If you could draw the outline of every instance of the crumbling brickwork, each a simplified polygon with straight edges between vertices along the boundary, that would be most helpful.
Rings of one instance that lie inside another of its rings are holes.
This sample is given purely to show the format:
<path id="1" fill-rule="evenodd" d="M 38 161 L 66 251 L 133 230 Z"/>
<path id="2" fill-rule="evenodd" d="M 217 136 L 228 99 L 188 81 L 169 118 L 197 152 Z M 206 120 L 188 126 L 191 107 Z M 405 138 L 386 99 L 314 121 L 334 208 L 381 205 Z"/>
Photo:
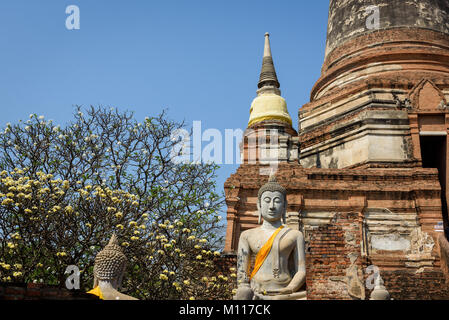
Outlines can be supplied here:
<path id="1" fill-rule="evenodd" d="M 78 290 L 69 290 L 55 286 L 50 286 L 42 284 L 37 284 L 31 283 L 27 284 L 23 283 L 0 283 L 0 300 L 98 300 L 98 297 Z"/>
<path id="2" fill-rule="evenodd" d="M 360 245 L 361 227 L 357 213 L 336 213 L 332 219 L 331 224 L 314 228 L 308 231 L 307 255 L 307 296 L 309 300 L 334 299 L 365 299 L 365 288 L 362 276 L 362 261 L 360 255 Z"/>
<path id="3" fill-rule="evenodd" d="M 374 12 L 368 8 L 376 5 L 379 10 L 379 29 L 384 29 L 413 26 L 424 29 L 429 29 L 449 34 L 449 30 L 448 25 L 443 22 L 449 19 L 449 3 L 444 0 L 411 0 L 407 1 L 399 0 L 370 0 L 366 1 L 354 0 L 331 0 L 327 40 L 327 53 L 339 46 L 345 41 L 358 36 L 363 33 L 374 31 L 367 29 L 366 19 Z"/>
<path id="4" fill-rule="evenodd" d="M 412 270 L 403 269 L 401 270 L 381 270 L 382 277 L 388 289 L 392 299 L 397 300 L 449 300 L 449 288 L 445 282 L 445 278 L 443 273 L 440 269 L 428 270 L 418 273 Z"/>
<path id="5" fill-rule="evenodd" d="M 449 243 L 445 235 L 441 234 L 443 235 L 440 235 L 438 243 L 440 248 L 441 258 L 441 267 L 446 279 L 446 284 L 449 285 Z"/>

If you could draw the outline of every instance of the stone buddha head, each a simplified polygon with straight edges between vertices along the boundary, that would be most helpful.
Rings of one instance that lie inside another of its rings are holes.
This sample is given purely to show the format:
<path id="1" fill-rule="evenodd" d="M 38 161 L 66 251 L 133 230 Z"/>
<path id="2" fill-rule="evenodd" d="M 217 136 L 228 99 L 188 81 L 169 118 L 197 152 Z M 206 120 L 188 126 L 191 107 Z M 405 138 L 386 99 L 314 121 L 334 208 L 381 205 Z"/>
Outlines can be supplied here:
<path id="1" fill-rule="evenodd" d="M 101 251 L 97 255 L 95 259 L 94 270 L 94 287 L 96 287 L 99 283 L 101 281 L 110 283 L 114 289 L 118 290 L 121 284 L 126 267 L 127 259 L 118 243 L 117 238 L 115 234 L 113 234 L 107 246 Z"/>
<path id="2" fill-rule="evenodd" d="M 257 206 L 259 214 L 259 225 L 261 222 L 262 216 L 266 221 L 273 222 L 281 219 L 284 224 L 286 223 L 287 195 L 286 189 L 281 186 L 277 181 L 273 173 L 270 177 L 268 182 L 259 189 Z"/>

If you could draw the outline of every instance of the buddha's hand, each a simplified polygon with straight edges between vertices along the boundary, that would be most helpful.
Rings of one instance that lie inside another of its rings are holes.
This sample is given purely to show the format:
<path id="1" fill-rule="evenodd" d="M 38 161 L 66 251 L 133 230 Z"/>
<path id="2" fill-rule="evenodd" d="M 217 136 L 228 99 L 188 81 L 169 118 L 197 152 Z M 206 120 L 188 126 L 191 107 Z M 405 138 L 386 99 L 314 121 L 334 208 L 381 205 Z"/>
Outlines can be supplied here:
<path id="1" fill-rule="evenodd" d="M 292 289 L 288 287 L 284 288 L 279 291 L 279 294 L 292 294 L 294 292 L 293 289 Z"/>
<path id="2" fill-rule="evenodd" d="M 273 295 L 273 294 L 278 295 L 285 295 L 292 294 L 293 292 L 293 290 L 291 288 L 287 287 L 285 288 L 280 289 L 276 290 L 273 290 L 267 291 L 268 294 Z"/>

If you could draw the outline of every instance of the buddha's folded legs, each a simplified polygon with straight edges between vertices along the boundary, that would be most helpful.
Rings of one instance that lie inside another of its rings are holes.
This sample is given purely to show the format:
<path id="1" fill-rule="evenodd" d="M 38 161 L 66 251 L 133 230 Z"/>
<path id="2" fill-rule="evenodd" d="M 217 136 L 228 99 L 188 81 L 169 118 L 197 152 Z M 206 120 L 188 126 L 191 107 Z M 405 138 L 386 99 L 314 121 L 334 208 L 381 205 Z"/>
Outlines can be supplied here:
<path id="1" fill-rule="evenodd" d="M 296 292 L 291 294 L 281 295 L 265 295 L 257 293 L 255 293 L 254 298 L 254 300 L 307 300 L 307 292 L 305 291 L 299 291 L 301 292 Z"/>

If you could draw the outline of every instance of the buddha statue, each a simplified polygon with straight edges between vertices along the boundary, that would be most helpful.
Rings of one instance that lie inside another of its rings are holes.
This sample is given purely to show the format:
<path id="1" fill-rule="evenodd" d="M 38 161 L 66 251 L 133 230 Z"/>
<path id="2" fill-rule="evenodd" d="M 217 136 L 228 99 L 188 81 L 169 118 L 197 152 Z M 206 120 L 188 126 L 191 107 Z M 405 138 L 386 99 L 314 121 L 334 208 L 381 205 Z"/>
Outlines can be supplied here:
<path id="1" fill-rule="evenodd" d="M 97 255 L 95 259 L 94 270 L 94 289 L 93 289 L 87 293 L 96 295 L 103 300 L 139 300 L 137 299 L 121 293 L 117 290 L 120 288 L 126 268 L 127 259 L 118 243 L 116 235 L 113 234 L 107 246 L 101 251 Z"/>
<path id="2" fill-rule="evenodd" d="M 263 224 L 259 227 L 244 231 L 240 237 L 237 258 L 237 266 L 238 272 L 237 276 L 238 284 L 235 300 L 300 300 L 306 298 L 306 291 L 299 291 L 304 285 L 306 277 L 304 238 L 302 232 L 285 227 L 285 219 L 287 206 L 286 191 L 282 186 L 278 184 L 275 177 L 271 175 L 268 182 L 259 189 L 257 206 L 259 214 L 259 225 L 263 217 Z M 256 255 L 254 268 L 250 274 L 251 255 Z"/>

